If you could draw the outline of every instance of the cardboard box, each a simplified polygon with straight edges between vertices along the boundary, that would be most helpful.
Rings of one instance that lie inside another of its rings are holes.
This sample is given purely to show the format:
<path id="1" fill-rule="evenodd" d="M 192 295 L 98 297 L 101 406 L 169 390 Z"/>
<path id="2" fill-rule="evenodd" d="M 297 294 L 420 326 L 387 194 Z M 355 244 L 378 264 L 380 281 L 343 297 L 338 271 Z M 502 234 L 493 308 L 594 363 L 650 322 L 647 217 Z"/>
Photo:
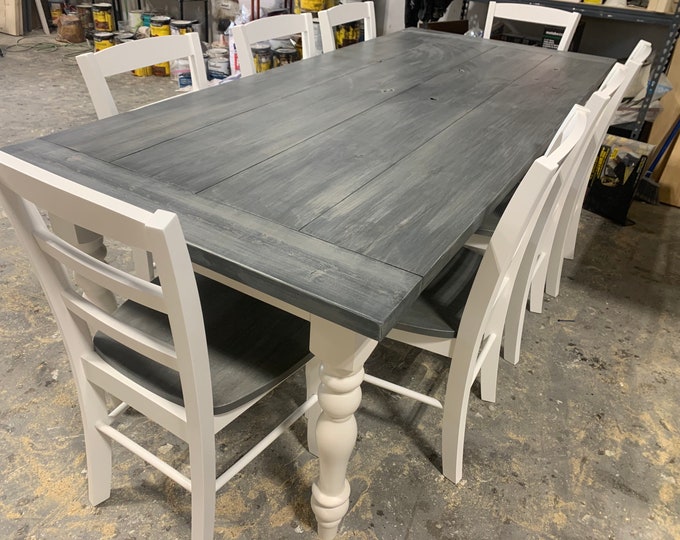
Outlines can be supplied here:
<path id="1" fill-rule="evenodd" d="M 680 145 L 677 141 L 668 158 L 667 163 L 659 180 L 659 201 L 663 203 L 675 206 L 680 208 Z"/>
<path id="2" fill-rule="evenodd" d="M 608 134 L 602 144 L 591 173 L 588 190 L 584 202 L 584 208 L 610 219 L 619 224 L 624 225 L 628 224 L 627 214 L 631 204 L 638 184 L 647 169 L 647 161 L 654 149 L 654 145 Z"/>

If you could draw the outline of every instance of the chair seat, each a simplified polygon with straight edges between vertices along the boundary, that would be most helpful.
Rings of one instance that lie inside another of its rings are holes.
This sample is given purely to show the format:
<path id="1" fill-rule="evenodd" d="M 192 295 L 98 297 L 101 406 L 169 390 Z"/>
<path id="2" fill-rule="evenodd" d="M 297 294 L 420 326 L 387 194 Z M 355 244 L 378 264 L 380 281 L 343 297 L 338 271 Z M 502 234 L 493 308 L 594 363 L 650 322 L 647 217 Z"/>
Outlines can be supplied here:
<path id="1" fill-rule="evenodd" d="M 311 356 L 309 349 L 309 322 L 299 318 L 200 275 L 196 275 L 208 345 L 215 414 L 223 414 L 240 406 L 277 385 L 308 361 Z M 94 338 L 94 347 L 104 360 L 139 384 L 176 404 L 183 405 L 183 400 L 179 374 L 130 349 L 98 331 Z M 119 307 L 114 316 L 166 343 L 171 343 L 172 339 L 167 315 L 128 300 Z M 267 329 L 262 329 L 262 321 L 267 321 Z"/>
<path id="2" fill-rule="evenodd" d="M 461 249 L 445 268 L 400 318 L 396 326 L 397 329 L 429 336 L 447 338 L 451 339 L 456 337 L 463 311 L 473 283 L 483 256 L 466 249 Z"/>

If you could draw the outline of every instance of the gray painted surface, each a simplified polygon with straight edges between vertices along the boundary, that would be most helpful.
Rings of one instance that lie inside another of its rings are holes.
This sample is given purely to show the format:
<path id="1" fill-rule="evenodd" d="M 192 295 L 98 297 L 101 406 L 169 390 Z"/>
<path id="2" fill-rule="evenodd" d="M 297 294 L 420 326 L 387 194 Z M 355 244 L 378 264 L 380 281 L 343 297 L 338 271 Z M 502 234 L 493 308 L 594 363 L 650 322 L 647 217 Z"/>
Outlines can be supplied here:
<path id="1" fill-rule="evenodd" d="M 613 62 L 607 59 L 548 51 L 433 32 L 409 30 L 303 61 L 279 70 L 174 99 L 99 122 L 5 149 L 44 168 L 149 209 L 165 208 L 178 212 L 195 261 L 283 300 L 373 338 L 382 340 L 403 310 L 460 247 L 483 218 L 520 179 L 532 160 L 541 153 L 573 103 L 581 101 L 597 86 Z"/>

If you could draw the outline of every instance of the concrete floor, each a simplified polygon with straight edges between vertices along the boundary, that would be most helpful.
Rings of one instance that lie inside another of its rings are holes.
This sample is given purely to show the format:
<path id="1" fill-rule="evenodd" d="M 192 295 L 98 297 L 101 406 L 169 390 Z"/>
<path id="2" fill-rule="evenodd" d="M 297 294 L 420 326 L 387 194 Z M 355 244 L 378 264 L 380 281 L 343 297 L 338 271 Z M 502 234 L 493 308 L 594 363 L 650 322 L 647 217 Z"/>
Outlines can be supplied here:
<path id="1" fill-rule="evenodd" d="M 350 508 L 339 533 L 342 539 L 680 539 L 680 255 L 680 209 L 634 203 L 630 216 L 637 224 L 623 228 L 584 211 L 575 261 L 566 262 L 560 297 L 547 299 L 543 315 L 528 314 L 521 361 L 516 367 L 501 363 L 497 404 L 481 403 L 475 386 L 469 410 L 463 482 L 455 486 L 439 474 L 440 412 L 367 386 L 358 416 L 359 435 L 348 473 L 352 490 Z M 190 498 L 186 492 L 123 449 L 115 448 L 112 498 L 95 509 L 88 504 L 80 418 L 68 362 L 48 305 L 0 208 L 0 442 L 0 539 L 189 539 Z M 318 471 L 316 460 L 304 449 L 305 427 L 303 420 L 217 494 L 216 539 L 313 539 L 315 522 L 309 506 L 310 486 Z M 58 44 L 36 32 L 11 48 L 18 39 L 0 34 L 4 58 L 0 58 L 0 147 L 96 119 L 73 57 L 83 48 Z M 387 341 L 377 349 L 367 369 L 443 397 L 446 364 L 435 356 Z M 275 417 L 304 394 L 303 380 L 297 376 L 217 439 L 223 465 L 251 441 L 251 428 Z M 130 430 L 175 465 L 187 457 L 185 445 L 154 429 L 133 412 L 124 419 Z M 174 93 L 168 80 L 123 77 L 119 90 L 133 90 L 127 107 Z"/>

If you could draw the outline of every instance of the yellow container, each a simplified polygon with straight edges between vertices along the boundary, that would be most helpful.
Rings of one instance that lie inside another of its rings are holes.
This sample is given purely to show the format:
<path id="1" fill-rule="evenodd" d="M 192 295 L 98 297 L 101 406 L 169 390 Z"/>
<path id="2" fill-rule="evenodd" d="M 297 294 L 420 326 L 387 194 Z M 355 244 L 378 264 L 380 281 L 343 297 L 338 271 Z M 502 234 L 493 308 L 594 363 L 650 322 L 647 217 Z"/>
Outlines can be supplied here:
<path id="1" fill-rule="evenodd" d="M 98 3 L 92 5 L 92 14 L 95 32 L 113 32 L 114 28 L 113 17 L 113 11 L 111 3 Z"/>
<path id="2" fill-rule="evenodd" d="M 253 57 L 256 72 L 259 73 L 271 69 L 273 61 L 273 56 L 271 46 L 267 43 L 255 43 L 251 49 Z"/>
<path id="3" fill-rule="evenodd" d="M 156 16 L 151 17 L 150 26 L 150 33 L 152 37 L 171 35 L 170 17 L 164 16 Z M 170 76 L 170 65 L 168 61 L 160 64 L 157 64 L 152 67 L 153 75 L 158 76 Z"/>
<path id="4" fill-rule="evenodd" d="M 111 47 L 115 45 L 113 32 L 97 32 L 93 34 L 94 50 L 95 52 Z"/>
<path id="5" fill-rule="evenodd" d="M 152 76 L 153 74 L 153 68 L 152 66 L 148 66 L 146 67 L 138 68 L 132 71 L 132 74 L 136 76 L 141 77 Z"/>
<path id="6" fill-rule="evenodd" d="M 326 9 L 326 0 L 299 0 L 299 7 L 301 12 L 317 12 Z"/>

